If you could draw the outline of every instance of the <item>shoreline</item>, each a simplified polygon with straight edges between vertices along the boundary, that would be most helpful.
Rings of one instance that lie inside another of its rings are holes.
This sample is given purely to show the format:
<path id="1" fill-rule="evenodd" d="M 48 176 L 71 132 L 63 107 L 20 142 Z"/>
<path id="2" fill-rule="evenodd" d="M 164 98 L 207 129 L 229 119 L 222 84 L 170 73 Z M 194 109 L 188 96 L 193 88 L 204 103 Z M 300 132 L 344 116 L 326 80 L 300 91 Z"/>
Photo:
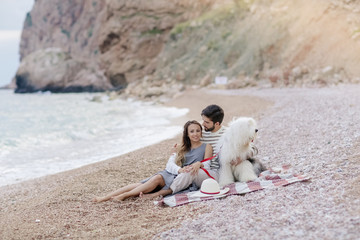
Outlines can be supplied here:
<path id="1" fill-rule="evenodd" d="M 246 100 L 247 96 L 228 96 L 220 94 L 215 95 L 209 94 L 209 90 L 199 89 L 189 89 L 182 93 L 181 95 L 162 104 L 163 106 L 168 107 L 185 108 L 189 109 L 188 113 L 182 116 L 175 118 L 171 121 L 171 125 L 176 125 L 178 124 L 182 126 L 187 120 L 198 120 L 201 124 L 201 118 L 200 114 L 202 109 L 211 103 L 217 104 L 222 101 L 231 102 L 235 100 L 242 101 Z M 169 142 L 170 146 L 169 151 L 169 156 L 171 153 L 171 142 L 177 143 L 181 141 L 181 132 L 174 137 L 170 137 L 167 139 L 125 153 L 82 166 L 56 173 L 46 175 L 35 178 L 0 186 L 0 190 L 3 188 L 11 188 L 16 187 L 22 188 L 21 184 L 26 186 L 32 183 L 36 184 L 43 179 L 56 178 L 56 175 L 78 174 L 76 172 L 84 170 L 88 168 L 97 167 L 102 167 L 100 165 L 104 164 L 109 161 L 114 161 L 126 155 L 134 153 L 143 149 L 149 148 Z M 223 123 L 227 124 L 233 117 L 242 116 L 249 116 L 256 117 L 256 112 L 266 108 L 272 104 L 260 98 L 258 98 L 256 103 L 253 105 L 262 106 L 256 110 L 252 110 L 251 106 L 244 109 L 234 110 L 232 107 L 222 106 L 223 110 L 224 108 L 225 115 Z M 196 105 L 191 105 L 196 101 L 201 103 Z"/>
<path id="2" fill-rule="evenodd" d="M 241 197 L 235 196 L 216 201 L 209 201 L 196 204 L 190 204 L 175 208 L 162 208 L 155 206 L 151 200 L 129 199 L 121 203 L 108 202 L 96 204 L 91 202 L 92 196 L 105 194 L 127 184 L 139 181 L 164 168 L 174 142 L 180 142 L 180 136 L 116 157 L 72 170 L 0 188 L 0 238 L 5 239 L 29 239 L 34 238 L 57 239 L 71 238 L 82 239 L 130 239 L 159 238 L 172 239 L 176 236 L 200 236 L 207 231 L 216 239 L 218 229 L 206 229 L 202 220 L 205 216 L 208 221 L 229 221 L 227 212 L 237 212 L 231 206 L 244 210 L 244 214 L 248 214 L 251 221 L 260 216 L 248 211 L 246 206 L 259 207 L 267 203 L 260 199 L 271 199 L 272 194 L 283 194 L 296 198 L 294 194 L 308 194 L 315 198 L 311 189 L 321 182 L 321 177 L 315 175 L 314 169 L 300 163 L 308 161 L 309 166 L 320 163 L 301 158 L 308 151 L 301 146 L 309 143 L 310 139 L 292 143 L 293 139 L 289 139 L 290 146 L 281 146 L 281 137 L 277 136 L 282 130 L 284 134 L 295 130 L 293 126 L 285 129 L 278 125 L 282 118 L 288 118 L 301 109 L 301 103 L 295 102 L 304 99 L 314 101 L 307 95 L 316 97 L 318 91 L 324 97 L 331 96 L 339 90 L 344 91 L 340 87 L 309 90 L 301 89 L 242 89 L 238 91 L 208 90 L 188 90 L 178 97 L 164 104 L 166 106 L 180 107 L 189 106 L 190 112 L 183 118 L 199 120 L 201 110 L 209 104 L 215 103 L 223 107 L 226 115 L 224 121 L 225 125 L 234 116 L 251 116 L 261 123 L 261 133 L 258 143 L 260 150 L 260 159 L 271 159 L 264 163 L 272 166 L 291 162 L 296 171 L 305 171 L 315 179 L 309 184 L 295 184 L 279 190 L 261 191 Z M 360 148 L 360 143 L 355 142 L 349 153 L 338 146 L 338 153 L 333 156 L 354 155 Z M 348 169 L 359 167 L 354 158 L 349 157 L 349 165 L 341 166 L 342 171 L 347 173 Z M 347 225 L 342 227 L 350 234 L 356 224 L 356 220 L 351 224 L 347 213 L 344 217 Z M 267 215 L 270 211 L 292 217 L 291 213 L 284 212 L 275 205 L 264 211 Z M 345 202 L 349 212 L 355 212 L 359 210 L 347 197 Z M 325 171 L 335 172 L 338 165 L 334 161 Z M 346 93 L 356 91 L 360 86 L 355 84 L 355 90 L 350 86 L 343 87 Z M 346 192 L 352 196 L 357 196 L 359 189 L 355 187 Z M 315 105 L 307 104 L 300 114 L 307 114 L 308 108 L 315 109 Z M 343 98 L 353 105 L 351 97 L 335 94 L 339 98 Z M 348 181 L 349 176 L 336 178 L 337 183 Z M 191 229 L 188 223 L 201 222 L 196 229 Z M 252 228 L 244 229 L 236 237 L 250 232 Z M 307 213 L 311 219 L 318 219 L 315 213 Z M 261 225 L 267 226 L 272 222 L 264 219 Z M 341 215 L 336 208 L 330 216 Z M 283 204 L 286 196 L 275 200 Z M 227 205 L 219 213 L 218 205 Z M 288 159 L 288 155 L 295 157 L 299 155 L 299 159 Z M 358 186 L 353 178 L 351 186 Z M 292 124 L 289 120 L 281 124 L 287 125 Z M 357 106 L 353 106 L 352 110 L 357 113 Z M 351 120 L 358 120 L 355 113 Z M 264 144 L 264 142 L 272 142 L 271 146 Z M 233 221 L 242 221 L 233 216 Z M 319 206 L 319 217 L 322 212 Z M 323 112 L 328 109 L 318 109 Z M 330 148 L 329 155 L 333 155 Z M 306 201 L 302 204 L 310 205 Z M 213 215 L 219 214 L 215 219 Z M 178 121 L 183 121 L 182 116 Z M 323 103 L 318 101 L 319 106 Z M 282 149 L 286 147 L 289 151 Z M 326 185 L 321 187 L 326 189 Z"/>
<path id="3" fill-rule="evenodd" d="M 173 119 L 186 114 L 188 110 L 184 109 L 169 108 L 161 105 L 117 97 L 113 97 L 106 93 L 91 95 L 87 93 L 81 94 L 35 94 L 17 95 L 10 91 L 5 91 L 0 94 L 2 102 L 1 107 L 4 118 L 0 121 L 0 129 L 5 132 L 0 138 L 0 158 L 2 173 L 0 177 L 0 186 L 9 185 L 81 167 L 91 163 L 109 159 L 126 153 L 161 141 L 175 136 L 181 132 L 181 126 L 172 124 Z M 92 102 L 95 97 L 99 102 Z M 30 123 L 35 123 L 30 127 Z"/>

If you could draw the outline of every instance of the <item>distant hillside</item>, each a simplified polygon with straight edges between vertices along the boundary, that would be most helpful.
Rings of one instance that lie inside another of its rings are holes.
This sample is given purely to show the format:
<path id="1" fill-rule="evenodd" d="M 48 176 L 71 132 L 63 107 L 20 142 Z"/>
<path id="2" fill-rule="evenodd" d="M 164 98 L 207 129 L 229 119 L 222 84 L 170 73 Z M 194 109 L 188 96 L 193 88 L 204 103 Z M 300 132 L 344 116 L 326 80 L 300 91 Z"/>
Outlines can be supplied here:
<path id="1" fill-rule="evenodd" d="M 31 92 L 41 90 L 48 90 L 56 92 L 118 90 L 126 88 L 126 93 L 144 98 L 166 94 L 173 95 L 182 90 L 185 86 L 194 84 L 204 86 L 211 84 L 216 76 L 224 76 L 229 79 L 227 87 L 232 88 L 261 85 L 272 86 L 292 86 L 336 84 L 342 82 L 359 82 L 360 72 L 360 19 L 357 17 L 360 11 L 360 5 L 357 1 L 301 0 L 286 1 L 282 0 L 235 0 L 231 1 L 209 0 L 196 1 L 172 0 L 128 0 L 112 1 L 98 0 L 88 1 L 84 0 L 54 1 L 37 0 L 32 10 L 25 20 L 20 50 L 22 61 L 16 76 L 17 92 Z"/>

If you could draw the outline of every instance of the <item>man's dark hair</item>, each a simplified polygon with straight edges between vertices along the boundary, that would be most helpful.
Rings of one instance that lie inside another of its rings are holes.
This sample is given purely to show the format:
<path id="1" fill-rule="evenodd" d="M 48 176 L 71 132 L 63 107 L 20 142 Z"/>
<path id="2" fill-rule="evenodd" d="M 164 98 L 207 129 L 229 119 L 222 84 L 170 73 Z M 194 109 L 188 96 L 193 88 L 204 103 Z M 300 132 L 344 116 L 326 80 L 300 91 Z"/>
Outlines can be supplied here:
<path id="1" fill-rule="evenodd" d="M 222 108 L 217 105 L 213 105 L 215 104 L 207 106 L 204 110 L 203 108 L 201 115 L 203 115 L 210 119 L 213 123 L 219 122 L 219 124 L 221 124 L 223 120 L 224 116 L 224 112 Z"/>

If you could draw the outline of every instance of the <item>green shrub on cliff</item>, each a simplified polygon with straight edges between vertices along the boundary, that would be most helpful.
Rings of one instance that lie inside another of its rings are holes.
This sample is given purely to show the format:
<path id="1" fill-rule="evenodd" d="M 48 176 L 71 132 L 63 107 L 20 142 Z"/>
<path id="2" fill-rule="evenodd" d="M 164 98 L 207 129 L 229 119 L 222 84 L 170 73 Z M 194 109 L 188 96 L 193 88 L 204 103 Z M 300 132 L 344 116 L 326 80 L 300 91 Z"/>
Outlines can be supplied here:
<path id="1" fill-rule="evenodd" d="M 30 13 L 29 11 L 26 15 L 25 22 L 25 27 L 31 27 L 32 25 L 32 18 Z"/>
<path id="2" fill-rule="evenodd" d="M 169 76 L 174 79 L 178 75 L 184 75 L 184 81 L 187 82 L 197 83 L 201 78 L 209 73 L 214 76 L 220 73 L 227 72 L 233 74 L 230 68 L 235 64 L 242 54 L 242 49 L 246 48 L 245 41 L 237 40 L 237 22 L 247 14 L 248 10 L 245 8 L 240 8 L 232 4 L 228 4 L 205 13 L 197 18 L 189 21 L 178 24 L 174 27 L 170 33 L 170 39 L 167 44 L 157 67 L 160 71 L 158 72 L 159 76 Z"/>

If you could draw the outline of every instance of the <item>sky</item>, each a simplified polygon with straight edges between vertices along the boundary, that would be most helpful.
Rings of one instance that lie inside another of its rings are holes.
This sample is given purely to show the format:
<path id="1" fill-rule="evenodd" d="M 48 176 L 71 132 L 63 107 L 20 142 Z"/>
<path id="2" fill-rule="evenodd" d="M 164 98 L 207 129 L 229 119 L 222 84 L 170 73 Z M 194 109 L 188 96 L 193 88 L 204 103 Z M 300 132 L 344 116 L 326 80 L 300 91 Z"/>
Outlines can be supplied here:
<path id="1" fill-rule="evenodd" d="M 19 48 L 21 32 L 26 15 L 27 12 L 31 11 L 32 7 L 34 3 L 34 0 L 0 0 L 0 87 L 10 83 L 16 72 L 19 65 Z"/>

